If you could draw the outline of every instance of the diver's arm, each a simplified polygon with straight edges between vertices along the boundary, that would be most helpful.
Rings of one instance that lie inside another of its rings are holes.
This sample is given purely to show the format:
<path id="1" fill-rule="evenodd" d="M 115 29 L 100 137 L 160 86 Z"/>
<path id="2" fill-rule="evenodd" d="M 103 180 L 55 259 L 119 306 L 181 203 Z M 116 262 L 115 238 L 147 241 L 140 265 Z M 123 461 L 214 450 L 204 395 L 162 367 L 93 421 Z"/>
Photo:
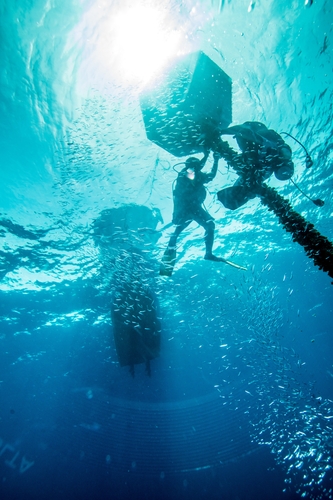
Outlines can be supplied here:
<path id="1" fill-rule="evenodd" d="M 203 158 L 200 161 L 201 170 L 205 165 L 207 160 L 210 153 L 210 152 L 209 148 L 208 150 L 205 150 Z"/>
<path id="2" fill-rule="evenodd" d="M 213 155 L 214 161 L 212 169 L 210 173 L 206 174 L 206 178 L 205 182 L 209 182 L 212 181 L 215 177 L 217 173 L 218 167 L 218 163 L 221 156 L 219 152 L 214 152 Z"/>

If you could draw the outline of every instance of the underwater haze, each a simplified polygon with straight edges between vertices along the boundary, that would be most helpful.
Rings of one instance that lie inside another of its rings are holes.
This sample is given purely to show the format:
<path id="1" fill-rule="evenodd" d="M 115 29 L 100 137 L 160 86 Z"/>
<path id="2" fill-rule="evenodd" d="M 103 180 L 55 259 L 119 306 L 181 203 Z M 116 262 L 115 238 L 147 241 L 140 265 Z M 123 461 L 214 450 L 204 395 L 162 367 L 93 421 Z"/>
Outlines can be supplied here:
<path id="1" fill-rule="evenodd" d="M 292 149 L 295 172 L 292 181 L 266 180 L 328 243 L 333 241 L 332 205 L 333 169 L 333 5 L 331 0 L 150 0 L 97 2 L 92 0 L 1 0 L 0 5 L 0 141 L 0 496 L 2 500 L 70 499 L 189 499 L 193 500 L 333 499 L 333 268 L 331 255 L 330 270 L 321 269 L 258 197 L 236 210 L 227 210 L 217 199 L 217 191 L 234 183 L 238 175 L 221 160 L 216 178 L 207 185 L 206 208 L 215 220 L 214 253 L 246 269 L 204 260 L 204 229 L 193 221 L 177 239 L 177 260 L 171 277 L 159 275 L 160 263 L 174 228 L 172 186 L 186 157 L 176 157 L 148 139 L 140 105 L 141 95 L 155 88 L 158 77 L 177 56 L 202 51 L 232 79 L 232 125 L 258 120 L 279 133 L 287 132 L 303 144 L 314 163 L 306 169 L 304 148 L 287 134 L 282 137 Z M 149 347 L 150 357 L 145 367 L 146 351 L 137 349 L 134 364 L 120 341 L 134 311 L 142 327 L 141 337 Z M 325 201 L 322 207 L 311 202 L 306 196 Z M 214 163 L 211 154 L 204 170 L 208 172 Z"/>

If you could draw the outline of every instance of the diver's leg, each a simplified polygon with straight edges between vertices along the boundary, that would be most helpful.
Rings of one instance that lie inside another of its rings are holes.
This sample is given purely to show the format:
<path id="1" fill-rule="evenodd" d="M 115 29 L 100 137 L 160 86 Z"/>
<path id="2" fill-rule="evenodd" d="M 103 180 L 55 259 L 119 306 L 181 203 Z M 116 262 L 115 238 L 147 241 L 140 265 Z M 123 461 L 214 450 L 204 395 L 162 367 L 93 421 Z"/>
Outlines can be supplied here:
<path id="1" fill-rule="evenodd" d="M 203 226 L 205 229 L 205 241 L 206 253 L 204 258 L 207 260 L 215 260 L 212 251 L 213 247 L 214 239 L 215 224 L 213 220 L 210 220 L 206 222 Z"/>
<path id="2" fill-rule="evenodd" d="M 215 224 L 213 219 L 208 212 L 201 207 L 201 209 L 197 211 L 196 217 L 194 220 L 205 229 L 205 242 L 206 252 L 204 258 L 205 260 L 209 260 L 219 262 L 225 261 L 225 259 L 217 257 L 212 253 L 213 246 L 214 240 L 214 236 Z"/>
<path id="3" fill-rule="evenodd" d="M 180 233 L 188 226 L 191 221 L 186 221 L 185 223 L 177 225 L 175 230 L 171 237 L 167 248 L 164 253 L 161 264 L 160 269 L 160 275 L 165 276 L 171 276 L 173 271 L 174 266 L 176 261 L 176 245 L 177 239 Z"/>
<path id="4" fill-rule="evenodd" d="M 185 228 L 189 225 L 191 221 L 188 221 L 188 222 L 177 225 L 176 224 L 176 228 L 174 232 L 170 238 L 167 249 L 174 250 L 176 249 L 176 244 L 178 237 Z"/>

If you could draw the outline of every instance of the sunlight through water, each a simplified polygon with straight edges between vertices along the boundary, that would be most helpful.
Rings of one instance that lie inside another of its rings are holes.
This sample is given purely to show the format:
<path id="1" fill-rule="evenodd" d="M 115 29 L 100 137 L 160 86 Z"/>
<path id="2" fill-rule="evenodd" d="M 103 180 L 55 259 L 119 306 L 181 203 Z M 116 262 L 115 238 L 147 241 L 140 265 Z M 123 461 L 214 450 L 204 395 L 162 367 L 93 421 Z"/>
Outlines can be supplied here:
<path id="1" fill-rule="evenodd" d="M 119 70 L 125 79 L 131 79 L 146 82 L 155 74 L 159 71 L 162 67 L 171 57 L 176 55 L 180 47 L 181 34 L 171 27 L 171 24 L 163 8 L 136 5 L 117 14 L 110 25 L 110 32 L 112 32 L 114 37 L 114 44 L 111 50 L 118 54 L 119 60 L 118 59 Z"/>

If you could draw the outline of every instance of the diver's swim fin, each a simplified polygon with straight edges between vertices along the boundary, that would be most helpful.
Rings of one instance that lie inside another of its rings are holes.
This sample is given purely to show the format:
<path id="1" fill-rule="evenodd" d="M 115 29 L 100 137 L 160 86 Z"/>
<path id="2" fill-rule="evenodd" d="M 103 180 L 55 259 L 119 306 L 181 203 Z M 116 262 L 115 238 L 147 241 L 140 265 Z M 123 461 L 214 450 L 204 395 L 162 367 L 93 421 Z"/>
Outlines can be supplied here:
<path id="1" fill-rule="evenodd" d="M 246 271 L 247 271 L 247 268 L 232 262 L 233 261 L 231 261 L 224 259 L 223 262 L 229 265 L 238 269 L 240 269 Z"/>
<path id="2" fill-rule="evenodd" d="M 228 260 L 223 258 L 224 257 L 218 257 L 214 255 L 208 254 L 205 255 L 205 260 L 207 260 L 215 262 L 222 262 L 227 264 L 238 269 L 244 270 L 247 271 L 247 268 L 244 267 L 234 263 L 234 262 Z"/>
<path id="3" fill-rule="evenodd" d="M 162 276 L 166 276 L 170 277 L 172 274 L 176 259 L 176 250 L 171 248 L 167 248 L 163 256 L 160 267 L 160 275 Z"/>

